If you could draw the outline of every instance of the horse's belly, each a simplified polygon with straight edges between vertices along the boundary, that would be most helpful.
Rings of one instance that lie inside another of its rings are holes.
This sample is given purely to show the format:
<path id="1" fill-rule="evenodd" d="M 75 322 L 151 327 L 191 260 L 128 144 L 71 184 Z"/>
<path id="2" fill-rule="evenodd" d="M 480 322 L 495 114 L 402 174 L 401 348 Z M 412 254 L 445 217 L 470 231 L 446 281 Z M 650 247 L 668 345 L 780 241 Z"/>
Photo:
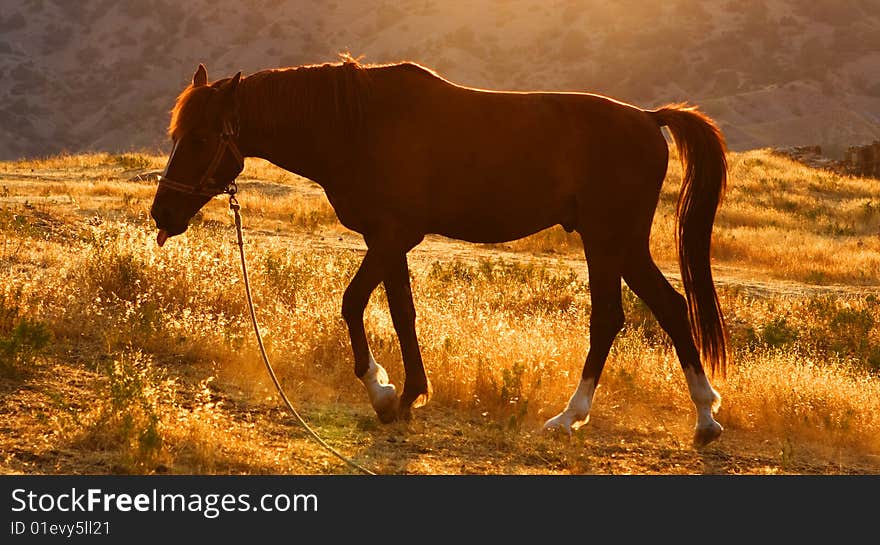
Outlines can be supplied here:
<path id="1" fill-rule="evenodd" d="M 534 227 L 527 229 L 499 229 L 495 228 L 465 229 L 460 226 L 454 227 L 456 228 L 431 230 L 432 233 L 439 234 L 449 238 L 476 243 L 502 243 L 520 239 L 538 232 L 546 228 L 551 227 L 555 223 L 551 223 L 538 227 Z"/>
<path id="2" fill-rule="evenodd" d="M 538 206 L 534 207 L 525 207 L 520 205 L 515 207 L 506 207 L 502 206 L 479 208 L 461 208 L 444 211 L 445 213 L 434 216 L 428 226 L 428 231 L 455 239 L 481 243 L 499 243 L 520 239 L 557 224 L 562 224 L 567 227 L 574 222 L 574 218 L 568 218 L 564 212 L 560 212 L 558 206 L 542 209 Z"/>

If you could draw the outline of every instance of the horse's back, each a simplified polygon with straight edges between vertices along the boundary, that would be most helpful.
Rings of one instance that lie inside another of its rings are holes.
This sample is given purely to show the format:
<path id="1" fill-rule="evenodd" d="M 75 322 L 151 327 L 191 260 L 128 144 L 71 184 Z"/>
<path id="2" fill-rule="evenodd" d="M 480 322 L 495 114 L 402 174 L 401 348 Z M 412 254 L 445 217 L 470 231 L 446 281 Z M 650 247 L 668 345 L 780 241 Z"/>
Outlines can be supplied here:
<path id="1" fill-rule="evenodd" d="M 458 86 L 429 74 L 410 69 L 395 74 L 384 87 L 376 79 L 375 90 L 388 94 L 378 102 L 382 106 L 371 121 L 369 159 L 375 191 L 385 205 L 424 222 L 424 230 L 473 241 L 500 241 L 518 238 L 559 223 L 570 227 L 576 220 L 576 210 L 591 201 L 626 198 L 628 193 L 640 189 L 624 185 L 646 183 L 657 185 L 666 171 L 666 142 L 648 111 L 595 94 L 551 92 L 496 92 Z"/>
<path id="2" fill-rule="evenodd" d="M 437 160 L 427 162 L 433 172 L 443 162 L 442 171 L 457 169 L 463 178 L 476 169 L 494 169 L 513 164 L 524 177 L 553 174 L 552 170 L 587 169 L 635 151 L 647 155 L 665 151 L 665 142 L 657 124 L 649 113 L 637 107 L 597 94 L 569 92 L 512 92 L 483 90 L 456 85 L 425 71 L 409 68 L 396 75 L 384 89 L 386 96 L 372 123 L 381 132 L 376 142 L 383 145 L 391 141 L 393 150 L 400 149 L 417 157 L 431 156 Z"/>

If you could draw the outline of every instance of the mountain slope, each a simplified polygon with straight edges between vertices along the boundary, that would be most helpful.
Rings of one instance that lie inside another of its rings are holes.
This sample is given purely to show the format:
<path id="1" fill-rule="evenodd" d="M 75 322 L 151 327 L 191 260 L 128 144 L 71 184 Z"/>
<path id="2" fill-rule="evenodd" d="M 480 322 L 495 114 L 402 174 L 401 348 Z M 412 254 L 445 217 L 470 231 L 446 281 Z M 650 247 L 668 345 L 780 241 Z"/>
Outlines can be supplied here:
<path id="1" fill-rule="evenodd" d="M 212 78 L 269 67 L 330 61 L 345 49 L 369 62 L 419 61 L 461 84 L 502 89 L 555 89 L 591 91 L 611 95 L 646 107 L 683 99 L 701 104 L 723 125 L 733 149 L 783 145 L 820 144 L 835 151 L 880 137 L 880 3 L 864 0 L 841 4 L 828 0 L 805 3 L 789 0 L 710 1 L 684 0 L 656 4 L 632 0 L 610 3 L 593 0 L 480 0 L 475 2 L 424 0 L 327 2 L 266 0 L 177 2 L 160 0 L 121 3 L 105 0 L 8 0 L 0 13 L 0 158 L 89 150 L 164 149 L 167 111 L 199 62 L 207 63 Z"/>

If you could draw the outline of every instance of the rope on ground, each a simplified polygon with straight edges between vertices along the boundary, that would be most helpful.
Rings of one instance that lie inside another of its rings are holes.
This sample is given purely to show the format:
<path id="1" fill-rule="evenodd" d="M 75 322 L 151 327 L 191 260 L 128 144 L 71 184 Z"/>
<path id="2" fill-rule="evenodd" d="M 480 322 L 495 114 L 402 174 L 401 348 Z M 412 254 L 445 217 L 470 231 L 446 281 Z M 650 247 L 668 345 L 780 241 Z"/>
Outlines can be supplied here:
<path id="1" fill-rule="evenodd" d="M 245 257 L 242 224 L 240 212 L 240 206 L 233 191 L 228 191 L 230 209 L 233 210 L 243 276 L 243 280 L 250 315 L 261 355 L 266 368 L 282 400 L 301 426 L 315 442 L 351 467 L 365 474 L 375 475 L 375 473 L 342 454 L 327 443 L 311 428 L 295 408 L 286 395 L 280 383 L 268 358 L 260 332 L 256 316 L 250 288 L 247 265 Z"/>

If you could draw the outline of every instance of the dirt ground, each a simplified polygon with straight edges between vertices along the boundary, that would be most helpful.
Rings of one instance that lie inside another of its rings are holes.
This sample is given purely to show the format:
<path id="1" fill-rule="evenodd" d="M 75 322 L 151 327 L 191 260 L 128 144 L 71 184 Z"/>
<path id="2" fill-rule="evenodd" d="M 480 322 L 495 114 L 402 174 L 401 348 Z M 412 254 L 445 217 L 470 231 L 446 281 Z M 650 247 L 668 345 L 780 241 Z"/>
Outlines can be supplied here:
<path id="1" fill-rule="evenodd" d="M 590 423 L 570 437 L 542 434 L 539 422 L 526 422 L 514 428 L 486 417 L 430 405 L 417 411 L 413 421 L 380 425 L 364 399 L 364 403 L 300 407 L 315 430 L 342 453 L 379 474 L 722 474 L 876 474 L 880 466 L 877 457 L 855 457 L 843 452 L 796 450 L 781 440 L 762 439 L 747 431 L 727 430 L 720 440 L 699 451 L 689 445 L 691 417 L 685 410 L 671 408 L 647 418 L 638 408 L 595 406 Z M 0 382 L 0 474 L 112 474 L 128 471 L 113 463 L 113 453 L 67 445 L 53 422 L 60 412 L 92 403 L 94 374 L 69 363 L 46 366 L 23 383 L 7 380 Z M 281 462 L 264 471 L 297 474 L 351 473 L 355 471 L 311 441 L 290 414 L 273 400 L 258 406 L 237 400 L 219 386 L 211 392 L 231 433 L 241 432 L 256 450 L 274 452 Z M 153 473 L 190 472 L 185 468 L 159 464 L 145 471 Z M 254 469 L 218 462 L 219 473 L 250 472 Z"/>

